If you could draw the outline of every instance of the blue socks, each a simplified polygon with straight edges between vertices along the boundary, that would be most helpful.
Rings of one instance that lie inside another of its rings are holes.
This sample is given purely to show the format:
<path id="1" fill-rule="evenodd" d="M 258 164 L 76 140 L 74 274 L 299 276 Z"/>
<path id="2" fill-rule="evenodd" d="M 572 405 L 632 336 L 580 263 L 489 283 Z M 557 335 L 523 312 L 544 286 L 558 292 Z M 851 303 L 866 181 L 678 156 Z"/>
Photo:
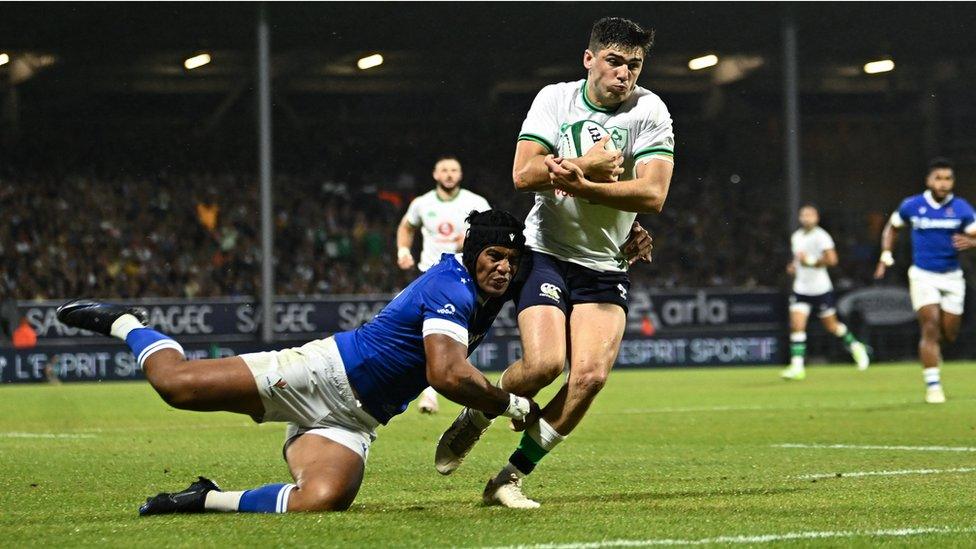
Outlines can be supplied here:
<path id="1" fill-rule="evenodd" d="M 179 343 L 164 334 L 149 328 L 140 328 L 131 330 L 124 339 L 136 358 L 141 369 L 146 359 L 153 353 L 159 350 L 168 348 L 177 350 L 184 355 L 184 351 Z"/>
<path id="2" fill-rule="evenodd" d="M 287 511 L 289 494 L 295 488 L 295 484 L 271 484 L 243 492 L 238 505 L 238 512 L 265 513 L 283 513 Z"/>

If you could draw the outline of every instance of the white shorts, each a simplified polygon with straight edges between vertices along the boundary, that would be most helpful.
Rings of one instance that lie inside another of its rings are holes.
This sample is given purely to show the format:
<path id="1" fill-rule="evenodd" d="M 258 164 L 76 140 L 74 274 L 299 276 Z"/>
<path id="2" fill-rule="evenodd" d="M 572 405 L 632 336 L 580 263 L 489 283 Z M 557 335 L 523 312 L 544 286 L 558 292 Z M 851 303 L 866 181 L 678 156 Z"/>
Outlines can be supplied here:
<path id="1" fill-rule="evenodd" d="M 375 429 L 380 423 L 365 411 L 355 397 L 347 378 L 342 360 L 333 337 L 310 342 L 300 347 L 275 351 L 244 354 L 240 356 L 252 371 L 265 409 L 264 416 L 255 420 L 288 422 L 285 444 L 285 451 L 294 439 L 305 433 L 321 436 L 343 445 L 360 455 L 366 461 L 371 443 L 376 439 Z"/>
<path id="2" fill-rule="evenodd" d="M 965 292 L 965 282 L 962 270 L 940 273 L 924 270 L 913 265 L 909 268 L 908 273 L 910 284 L 910 294 L 913 308 L 916 312 L 922 307 L 928 305 L 939 305 L 943 311 L 951 314 L 962 315 L 964 310 Z"/>

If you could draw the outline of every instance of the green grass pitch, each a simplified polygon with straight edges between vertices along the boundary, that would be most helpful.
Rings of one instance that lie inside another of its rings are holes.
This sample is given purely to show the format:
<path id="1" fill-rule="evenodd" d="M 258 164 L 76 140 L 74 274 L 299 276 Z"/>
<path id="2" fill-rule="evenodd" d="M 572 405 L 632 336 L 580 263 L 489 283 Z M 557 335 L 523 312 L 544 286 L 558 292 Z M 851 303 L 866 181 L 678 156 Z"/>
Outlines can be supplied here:
<path id="1" fill-rule="evenodd" d="M 783 383 L 773 368 L 617 370 L 579 429 L 543 461 L 526 483 L 526 493 L 544 504 L 539 510 L 523 512 L 481 506 L 480 494 L 487 477 L 497 471 L 517 443 L 517 436 L 499 421 L 453 477 L 440 477 L 431 466 L 435 441 L 458 409 L 451 404 L 432 418 L 410 410 L 379 431 L 360 495 L 350 512 L 335 514 L 255 515 L 215 514 L 139 518 L 135 509 L 148 495 L 182 488 L 199 473 L 212 477 L 227 490 L 290 480 L 280 454 L 283 425 L 255 425 L 243 416 L 170 410 L 144 382 L 0 387 L 0 546 L 181 546 L 466 547 L 567 544 L 571 547 L 660 545 L 681 543 L 809 546 L 973 546 L 976 542 L 976 363 L 949 363 L 942 371 L 949 402 L 942 406 L 924 404 L 920 368 L 914 364 L 880 365 L 859 373 L 851 366 L 811 367 L 806 382 Z"/>

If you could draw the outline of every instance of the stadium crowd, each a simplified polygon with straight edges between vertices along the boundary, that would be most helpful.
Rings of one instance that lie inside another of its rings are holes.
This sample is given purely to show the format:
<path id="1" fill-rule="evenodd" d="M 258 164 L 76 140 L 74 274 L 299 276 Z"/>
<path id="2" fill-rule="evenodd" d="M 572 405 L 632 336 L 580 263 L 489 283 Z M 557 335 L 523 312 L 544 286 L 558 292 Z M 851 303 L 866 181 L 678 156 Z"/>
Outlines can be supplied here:
<path id="1" fill-rule="evenodd" d="M 244 172 L 175 174 L 164 170 L 148 175 L 101 176 L 37 171 L 9 172 L 0 175 L 0 210 L 6 213 L 0 233 L 0 253 L 6 266 L 0 274 L 0 288 L 5 296 L 21 299 L 57 298 L 70 295 L 129 298 L 140 296 L 193 297 L 255 295 L 260 283 L 260 226 L 257 177 Z M 308 296 L 331 294 L 396 292 L 414 276 L 396 267 L 395 229 L 410 199 L 429 188 L 429 171 L 391 172 L 366 185 L 324 175 L 276 175 L 274 205 L 277 293 L 285 295 Z M 785 283 L 782 267 L 788 258 L 787 229 L 778 211 L 749 209 L 759 191 L 743 182 L 701 177 L 694 180 L 678 175 L 663 214 L 639 217 L 655 238 L 655 261 L 631 270 L 634 287 L 773 286 Z M 496 181 L 491 171 L 465 161 L 465 186 L 487 197 L 491 203 L 524 215 L 532 205 L 530 195 L 515 195 L 507 181 Z M 836 234 L 841 258 L 850 258 L 840 278 L 868 273 L 859 263 L 869 262 L 874 253 L 863 253 L 865 260 L 857 263 L 849 250 L 871 249 L 872 243 Z"/>
<path id="2" fill-rule="evenodd" d="M 260 281 L 260 206 L 251 132 L 222 132 L 219 140 L 201 136 L 175 139 L 125 123 L 121 128 L 85 127 L 85 133 L 27 134 L 0 155 L 0 253 L 5 267 L 0 272 L 0 297 L 26 300 L 81 295 L 101 297 L 200 297 L 256 295 Z M 480 134 L 460 135 L 440 128 L 428 138 L 405 123 L 397 126 L 402 140 L 392 144 L 368 127 L 341 140 L 329 141 L 327 133 L 281 132 L 275 148 L 274 212 L 276 293 L 303 296 L 396 292 L 417 275 L 396 267 L 395 229 L 412 198 L 432 188 L 431 166 L 442 153 L 457 153 L 465 170 L 462 186 L 486 197 L 491 204 L 523 217 L 533 205 L 532 194 L 515 194 L 510 179 L 510 142 L 490 136 L 508 129 L 486 128 Z M 761 206 L 782 186 L 773 167 L 751 163 L 740 165 L 690 144 L 679 156 L 665 211 L 637 217 L 655 238 L 654 263 L 637 265 L 630 271 L 633 288 L 728 287 L 789 287 L 785 269 L 789 256 L 786 210 Z M 870 284 L 884 214 L 822 211 L 825 228 L 834 236 L 841 263 L 831 274 L 841 289 Z M 367 152 L 382 149 L 386 154 L 370 157 Z"/>

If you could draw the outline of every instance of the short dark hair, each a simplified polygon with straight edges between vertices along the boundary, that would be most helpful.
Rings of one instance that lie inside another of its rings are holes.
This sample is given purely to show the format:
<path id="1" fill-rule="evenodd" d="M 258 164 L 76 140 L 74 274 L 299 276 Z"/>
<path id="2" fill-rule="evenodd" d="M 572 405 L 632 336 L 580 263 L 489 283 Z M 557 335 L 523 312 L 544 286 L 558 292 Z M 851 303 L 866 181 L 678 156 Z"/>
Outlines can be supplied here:
<path id="1" fill-rule="evenodd" d="M 803 202 L 798 209 L 798 211 L 803 209 L 806 208 L 811 208 L 818 212 L 819 215 L 819 208 L 812 202 Z"/>
<path id="2" fill-rule="evenodd" d="M 628 49 L 640 48 L 645 56 L 653 45 L 655 32 L 653 29 L 646 30 L 637 23 L 628 19 L 617 17 L 604 17 L 594 23 L 589 40 L 588 48 L 595 54 L 600 50 L 612 46 L 618 46 Z"/>
<path id="3" fill-rule="evenodd" d="M 442 161 L 448 160 L 452 160 L 458 162 L 459 164 L 461 163 L 458 157 L 454 155 L 450 154 L 444 154 L 439 156 L 435 159 L 434 166 L 435 166 Z"/>
<path id="4" fill-rule="evenodd" d="M 927 175 L 933 173 L 931 172 L 937 169 L 955 169 L 951 160 L 945 157 L 936 157 L 929 160 L 928 166 Z"/>

